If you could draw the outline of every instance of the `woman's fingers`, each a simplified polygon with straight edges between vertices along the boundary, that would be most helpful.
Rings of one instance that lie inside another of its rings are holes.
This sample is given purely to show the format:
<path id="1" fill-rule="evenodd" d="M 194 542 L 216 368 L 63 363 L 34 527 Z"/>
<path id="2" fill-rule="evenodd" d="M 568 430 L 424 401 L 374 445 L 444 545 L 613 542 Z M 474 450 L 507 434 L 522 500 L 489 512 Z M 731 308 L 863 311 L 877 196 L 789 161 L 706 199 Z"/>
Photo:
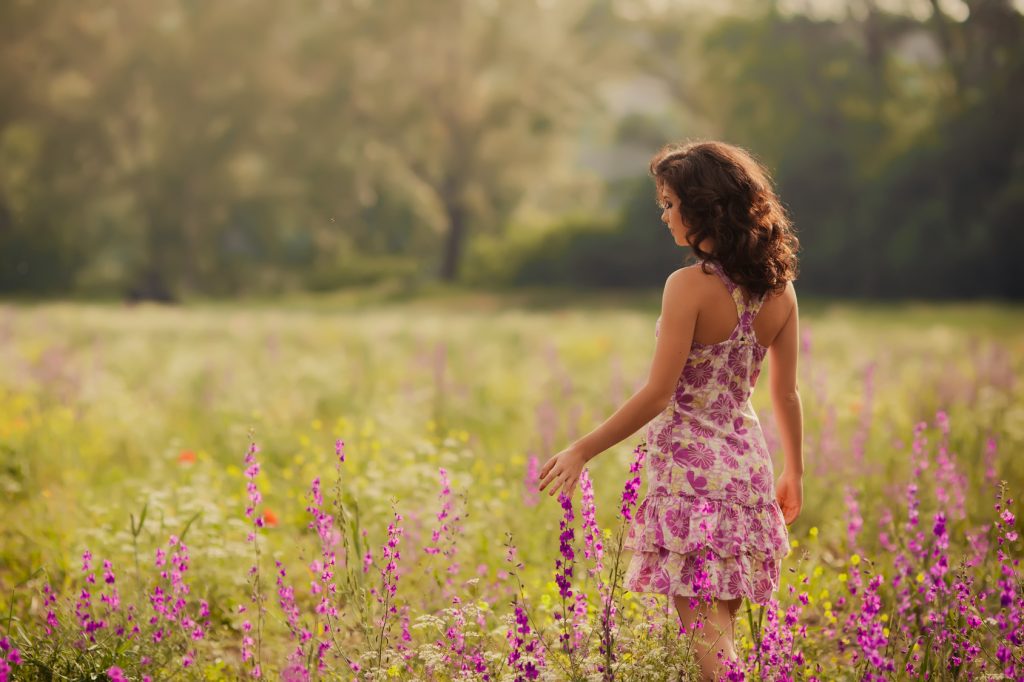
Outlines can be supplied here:
<path id="1" fill-rule="evenodd" d="M 539 490 L 543 491 L 548 485 L 552 483 L 557 479 L 558 473 L 554 470 L 547 473 L 543 478 Z"/>

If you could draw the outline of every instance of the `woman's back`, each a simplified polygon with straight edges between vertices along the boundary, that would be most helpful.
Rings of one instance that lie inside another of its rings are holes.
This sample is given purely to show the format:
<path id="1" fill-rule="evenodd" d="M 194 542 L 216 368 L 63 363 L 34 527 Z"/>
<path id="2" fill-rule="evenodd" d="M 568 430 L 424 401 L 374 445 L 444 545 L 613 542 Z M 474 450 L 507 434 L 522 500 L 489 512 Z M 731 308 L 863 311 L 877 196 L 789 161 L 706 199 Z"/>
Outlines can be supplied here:
<path id="1" fill-rule="evenodd" d="M 732 294 L 721 278 L 712 270 L 699 278 L 700 290 L 692 292 L 701 300 L 699 312 L 692 339 L 699 344 L 708 345 L 721 342 L 727 339 L 739 322 L 737 308 Z M 753 321 L 753 328 L 757 342 L 764 347 L 772 347 L 793 310 L 796 298 L 793 285 L 790 281 L 781 293 L 768 292 Z M 744 300 L 750 301 L 751 297 L 744 291 Z M 700 271 L 700 264 L 692 266 Z"/>

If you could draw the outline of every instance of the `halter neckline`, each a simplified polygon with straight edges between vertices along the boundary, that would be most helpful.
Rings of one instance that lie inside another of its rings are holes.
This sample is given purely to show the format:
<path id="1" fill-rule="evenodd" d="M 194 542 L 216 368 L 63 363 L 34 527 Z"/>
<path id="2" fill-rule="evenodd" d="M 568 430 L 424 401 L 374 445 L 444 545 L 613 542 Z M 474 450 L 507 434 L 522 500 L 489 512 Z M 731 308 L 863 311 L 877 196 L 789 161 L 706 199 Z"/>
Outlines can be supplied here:
<path id="1" fill-rule="evenodd" d="M 761 295 L 752 297 L 750 301 L 744 300 L 742 288 L 734 282 L 725 272 L 721 265 L 717 262 L 705 259 L 700 261 L 701 264 L 707 263 L 720 278 L 726 286 L 736 305 L 740 325 L 744 332 L 752 333 L 752 321 L 764 302 L 765 296 Z"/>

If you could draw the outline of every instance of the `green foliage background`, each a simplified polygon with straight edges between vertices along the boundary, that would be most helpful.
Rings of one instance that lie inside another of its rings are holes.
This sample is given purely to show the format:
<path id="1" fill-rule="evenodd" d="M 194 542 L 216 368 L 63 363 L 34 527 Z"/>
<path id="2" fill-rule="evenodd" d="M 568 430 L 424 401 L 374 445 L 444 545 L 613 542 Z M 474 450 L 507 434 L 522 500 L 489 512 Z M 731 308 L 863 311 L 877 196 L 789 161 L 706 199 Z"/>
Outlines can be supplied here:
<path id="1" fill-rule="evenodd" d="M 472 0 L 362 2 L 355 0 L 229 3 L 21 0 L 0 6 L 0 295 L 174 298 L 333 289 L 393 278 L 414 289 L 431 280 L 502 286 L 555 284 L 626 287 L 657 285 L 682 260 L 657 221 L 645 162 L 662 142 L 712 136 L 746 145 L 770 167 L 803 241 L 801 288 L 823 296 L 1022 298 L 1024 287 L 1015 275 L 1022 239 L 1018 226 L 1024 203 L 1024 39 L 1024 16 L 1011 0 L 887 3 L 862 2 L 806 3 L 801 11 L 739 0 L 717 5 L 597 0 L 499 2 Z"/>

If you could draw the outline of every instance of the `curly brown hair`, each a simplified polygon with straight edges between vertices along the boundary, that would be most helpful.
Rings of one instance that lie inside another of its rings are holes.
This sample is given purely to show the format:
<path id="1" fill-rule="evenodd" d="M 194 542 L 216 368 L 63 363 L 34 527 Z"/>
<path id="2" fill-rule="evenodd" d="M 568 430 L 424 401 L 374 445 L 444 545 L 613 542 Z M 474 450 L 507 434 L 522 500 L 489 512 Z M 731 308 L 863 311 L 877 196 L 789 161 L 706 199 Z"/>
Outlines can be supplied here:
<path id="1" fill-rule="evenodd" d="M 769 174 L 751 153 L 739 147 L 718 140 L 665 145 L 650 161 L 650 170 L 659 191 L 664 184 L 670 187 L 680 199 L 679 210 L 686 226 L 688 239 L 697 258 L 719 264 L 731 279 L 753 295 L 761 296 L 770 291 L 782 292 L 788 281 L 796 279 L 798 268 L 796 253 L 800 245 L 790 221 L 773 188 Z M 710 237 L 713 253 L 704 252 L 699 245 Z"/>

